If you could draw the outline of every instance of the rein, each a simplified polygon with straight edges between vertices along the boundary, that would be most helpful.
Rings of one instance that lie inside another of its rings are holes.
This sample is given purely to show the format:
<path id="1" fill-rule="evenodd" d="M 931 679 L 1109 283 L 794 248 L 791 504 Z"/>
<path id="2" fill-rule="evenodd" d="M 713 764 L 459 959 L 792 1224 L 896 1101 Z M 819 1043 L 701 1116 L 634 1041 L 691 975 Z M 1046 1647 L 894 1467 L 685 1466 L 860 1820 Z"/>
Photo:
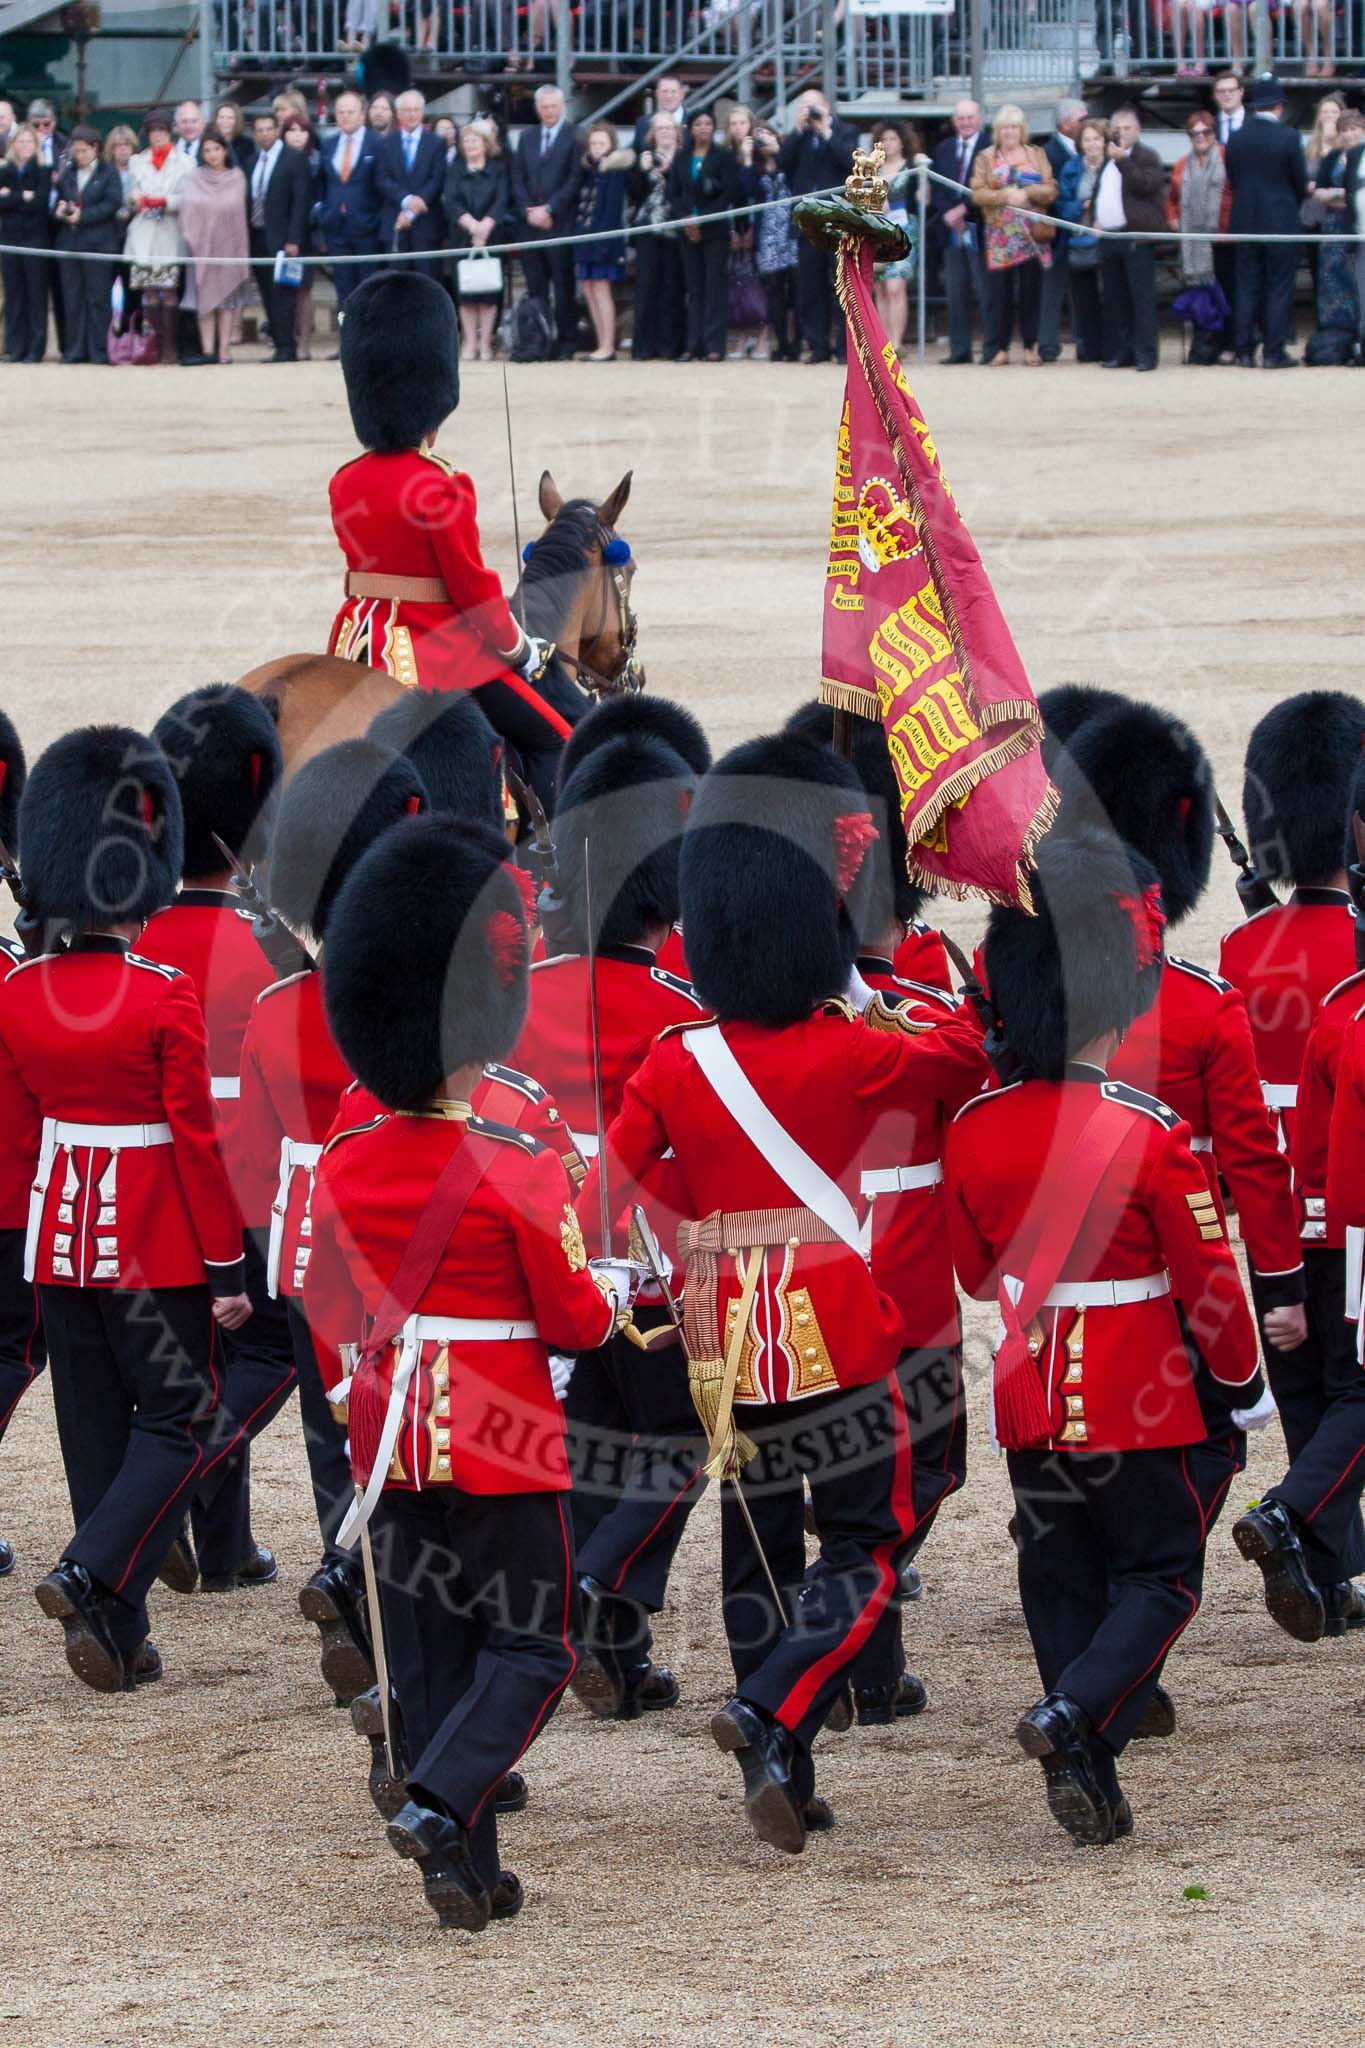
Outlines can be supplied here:
<path id="1" fill-rule="evenodd" d="M 626 573 L 630 555 L 623 563 L 607 560 L 607 551 L 620 537 L 598 519 L 595 536 L 603 557 L 599 565 L 602 575 L 596 624 L 582 644 L 588 652 L 574 656 L 561 646 L 555 648 L 559 660 L 576 674 L 583 686 L 595 697 L 637 692 L 645 688 L 645 677 L 638 653 L 638 620 L 630 603 L 629 582 Z M 610 672 L 598 667 L 588 658 L 605 635 L 610 621 L 613 597 L 615 601 L 615 620 L 620 641 L 620 656 Z"/>

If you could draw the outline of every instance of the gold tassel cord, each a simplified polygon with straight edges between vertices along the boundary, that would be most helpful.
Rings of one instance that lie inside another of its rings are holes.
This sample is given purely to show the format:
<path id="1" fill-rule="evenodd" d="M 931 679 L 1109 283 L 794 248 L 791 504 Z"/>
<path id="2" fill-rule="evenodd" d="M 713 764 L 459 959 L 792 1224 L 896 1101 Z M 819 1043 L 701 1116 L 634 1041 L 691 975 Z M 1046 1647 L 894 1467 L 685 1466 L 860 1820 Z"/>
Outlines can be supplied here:
<path id="1" fill-rule="evenodd" d="M 734 1478 L 757 1453 L 754 1444 L 735 1424 L 733 1410 L 740 1365 L 757 1288 L 765 1257 L 763 1245 L 748 1248 L 737 1313 L 723 1364 L 713 1358 L 689 1361 L 689 1390 L 708 1437 L 708 1455 L 704 1468 L 707 1478 Z"/>

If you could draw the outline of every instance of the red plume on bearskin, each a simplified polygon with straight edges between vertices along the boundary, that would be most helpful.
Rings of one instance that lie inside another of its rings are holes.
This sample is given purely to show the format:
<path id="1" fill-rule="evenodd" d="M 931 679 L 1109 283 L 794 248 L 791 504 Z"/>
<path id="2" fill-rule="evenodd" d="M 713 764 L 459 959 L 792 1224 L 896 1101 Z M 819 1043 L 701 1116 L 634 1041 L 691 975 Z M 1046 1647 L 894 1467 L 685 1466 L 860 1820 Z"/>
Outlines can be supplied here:
<path id="1" fill-rule="evenodd" d="M 834 826 L 836 884 L 841 901 L 846 897 L 859 872 L 868 849 L 880 837 L 869 812 L 858 812 L 838 818 Z"/>
<path id="2" fill-rule="evenodd" d="M 528 965 L 527 933 L 524 923 L 510 912 L 500 909 L 490 916 L 485 927 L 491 958 L 499 983 L 505 988 L 513 986 L 518 976 Z"/>
<path id="3" fill-rule="evenodd" d="M 528 870 L 517 866 L 509 860 L 506 864 L 521 896 L 527 923 L 532 924 L 537 923 L 539 914 L 535 876 Z"/>

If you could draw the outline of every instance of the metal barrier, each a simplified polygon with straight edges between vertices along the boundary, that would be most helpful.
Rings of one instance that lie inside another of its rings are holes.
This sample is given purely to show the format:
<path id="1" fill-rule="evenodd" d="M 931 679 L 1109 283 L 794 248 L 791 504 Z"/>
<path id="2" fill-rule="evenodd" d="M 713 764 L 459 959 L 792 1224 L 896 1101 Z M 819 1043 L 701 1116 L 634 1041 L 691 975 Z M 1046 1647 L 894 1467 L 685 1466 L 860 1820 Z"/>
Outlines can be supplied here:
<path id="1" fill-rule="evenodd" d="M 1236 64 L 1258 70 L 1273 69 L 1298 79 L 1333 75 L 1335 71 L 1360 72 L 1363 58 L 1361 13 L 1352 0 L 1296 0 L 1270 6 L 1266 0 L 1224 0 L 1222 5 L 1201 4 L 1201 0 L 1099 0 L 1099 73 L 1120 80 L 1131 76 L 1199 78 Z"/>

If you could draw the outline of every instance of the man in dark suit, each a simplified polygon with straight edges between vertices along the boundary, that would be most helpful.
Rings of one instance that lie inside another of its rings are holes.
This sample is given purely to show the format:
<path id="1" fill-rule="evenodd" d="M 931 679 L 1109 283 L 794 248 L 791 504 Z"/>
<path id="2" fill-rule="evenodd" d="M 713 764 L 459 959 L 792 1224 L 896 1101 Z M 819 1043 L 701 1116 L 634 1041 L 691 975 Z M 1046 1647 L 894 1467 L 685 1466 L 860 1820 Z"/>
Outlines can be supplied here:
<path id="1" fill-rule="evenodd" d="M 1038 351 L 1044 362 L 1056 361 L 1061 354 L 1060 321 L 1069 286 L 1068 237 L 1060 233 L 1052 246 L 1052 265 L 1042 273 L 1039 325 Z M 1054 133 L 1042 147 L 1058 183 L 1064 164 L 1076 154 L 1079 132 L 1088 112 L 1085 102 L 1074 98 L 1060 100 L 1056 109 Z"/>
<path id="2" fill-rule="evenodd" d="M 941 249 L 949 328 L 948 365 L 972 362 L 972 306 L 974 298 L 982 321 L 982 362 L 989 361 L 996 354 L 983 254 L 983 231 L 980 216 L 956 190 L 937 184 L 930 184 L 930 229 Z M 975 157 L 990 144 L 983 130 L 981 107 L 973 99 L 962 99 L 952 110 L 953 134 L 937 144 L 931 159 L 933 171 L 961 186 L 969 186 Z"/>
<path id="3" fill-rule="evenodd" d="M 38 144 L 37 161 L 51 169 L 54 186 L 67 160 L 69 143 L 68 136 L 58 128 L 55 111 L 51 102 L 43 98 L 35 98 L 29 104 L 26 121 L 34 130 Z M 59 350 L 65 356 L 67 342 L 65 323 L 65 304 L 59 272 L 69 266 L 48 264 L 49 291 Z"/>
<path id="4" fill-rule="evenodd" d="M 205 125 L 202 110 L 197 100 L 182 100 L 175 109 L 175 149 L 195 165 L 199 164 L 200 145 Z"/>
<path id="5" fill-rule="evenodd" d="M 682 81 L 675 77 L 665 76 L 658 80 L 655 90 L 655 107 L 653 112 L 646 112 L 639 117 L 635 127 L 633 145 L 637 158 L 649 147 L 649 136 L 652 123 L 656 115 L 669 115 L 680 129 L 680 141 L 684 139 L 681 133 L 686 123 L 685 91 Z"/>
<path id="6" fill-rule="evenodd" d="M 257 153 L 249 185 L 250 246 L 253 257 L 297 257 L 305 242 L 311 201 L 311 170 L 305 152 L 285 147 L 274 115 L 261 115 L 253 124 Z M 272 266 L 263 263 L 255 272 L 274 347 L 270 362 L 297 361 L 295 334 L 296 295 L 294 289 L 276 284 Z"/>
<path id="7" fill-rule="evenodd" d="M 72 131 L 68 160 L 56 182 L 54 211 L 58 250 L 114 253 L 121 247 L 122 235 L 114 220 L 122 204 L 122 181 L 115 166 L 98 161 L 103 139 L 94 127 L 78 126 Z M 110 317 L 112 265 L 72 261 L 59 265 L 65 308 L 65 342 L 63 361 L 107 364 L 106 338 Z"/>
<path id="8" fill-rule="evenodd" d="M 1300 208 L 1308 183 L 1303 143 L 1297 131 L 1280 124 L 1286 94 L 1277 79 L 1259 78 L 1252 87 L 1252 114 L 1232 136 L 1226 150 L 1226 170 L 1233 193 L 1229 232 L 1293 234 L 1298 230 Z M 1238 363 L 1253 368 L 1258 324 L 1263 338 L 1263 367 L 1289 367 L 1297 360 L 1286 352 L 1293 331 L 1293 290 L 1301 249 L 1293 243 L 1236 245 L 1234 320 L 1234 345 Z"/>
<path id="9" fill-rule="evenodd" d="M 566 119 L 564 95 L 556 88 L 545 84 L 534 95 L 539 127 L 523 129 L 511 161 L 512 197 L 519 224 L 518 239 L 549 239 L 572 232 L 582 173 L 580 141 L 575 127 Z M 572 249 L 529 252 L 522 258 L 528 291 L 553 304 L 558 356 L 568 359 L 573 356 L 576 336 L 576 300 Z"/>
<path id="10" fill-rule="evenodd" d="M 380 204 L 379 235 L 382 249 L 415 250 L 437 249 L 443 245 L 445 226 L 442 198 L 446 168 L 444 143 L 424 126 L 425 100 L 421 92 L 412 87 L 400 94 L 395 102 L 396 126 L 376 142 L 376 181 Z M 423 262 L 410 266 L 435 276 L 437 265 Z"/>
<path id="11" fill-rule="evenodd" d="M 1096 225 L 1116 233 L 1101 240 L 1099 253 L 1104 321 L 1104 368 L 1129 367 L 1141 372 L 1155 372 L 1160 360 L 1153 242 L 1119 240 L 1117 231 L 1126 230 L 1160 234 L 1167 228 L 1165 208 L 1165 168 L 1156 152 L 1142 142 L 1139 116 L 1133 107 L 1120 107 L 1111 118 L 1107 159 L 1096 190 L 1094 217 Z"/>
<path id="12" fill-rule="evenodd" d="M 339 93 L 333 106 L 338 134 L 323 143 L 320 154 L 320 194 L 314 212 L 328 252 L 332 256 L 378 254 L 380 246 L 381 199 L 378 181 L 379 140 L 365 125 L 365 99 L 352 88 Z M 370 274 L 371 266 L 361 263 L 338 263 L 333 274 L 338 308 L 342 308 L 352 289 Z"/>
<path id="13" fill-rule="evenodd" d="M 813 89 L 801 93 L 796 103 L 794 125 L 779 151 L 779 164 L 795 197 L 842 185 L 851 170 L 855 137 L 835 120 L 825 94 Z M 834 289 L 834 259 L 799 236 L 797 243 L 797 313 L 801 334 L 808 347 L 810 362 L 828 362 L 831 354 L 831 331 L 836 309 Z M 842 354 L 842 318 L 839 325 L 840 345 L 834 352 Z"/>

